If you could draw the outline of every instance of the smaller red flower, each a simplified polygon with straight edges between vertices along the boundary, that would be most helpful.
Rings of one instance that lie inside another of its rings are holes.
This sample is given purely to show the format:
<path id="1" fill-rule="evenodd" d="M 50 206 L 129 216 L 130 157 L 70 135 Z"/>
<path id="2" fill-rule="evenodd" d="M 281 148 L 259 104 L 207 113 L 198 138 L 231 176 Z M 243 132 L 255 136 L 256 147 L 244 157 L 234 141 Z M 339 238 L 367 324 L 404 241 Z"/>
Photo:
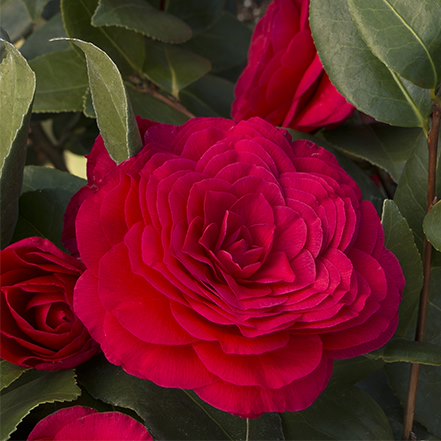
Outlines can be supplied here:
<path id="1" fill-rule="evenodd" d="M 78 278 L 83 273 L 83 266 L 81 262 L 61 251 L 48 240 L 40 238 L 28 238 L 11 245 L 0 252 L 0 303 L 1 307 L 0 318 L 0 358 L 25 368 L 34 368 L 40 370 L 58 370 L 74 368 L 92 357 L 98 350 L 98 346 L 91 338 L 85 327 L 72 311 L 73 289 Z"/>
<path id="2" fill-rule="evenodd" d="M 129 416 L 119 412 L 112 412 L 100 413 L 93 409 L 80 406 L 76 406 L 57 411 L 40 421 L 32 431 L 28 437 L 28 441 L 66 441 L 99 440 L 108 441 L 115 440 L 122 441 L 126 440 L 137 441 L 149 441 L 153 439 L 144 426 Z"/>
<path id="3" fill-rule="evenodd" d="M 233 107 L 233 118 L 237 121 L 258 116 L 276 125 L 307 132 L 313 132 L 325 127 L 332 127 L 341 123 L 351 115 L 354 109 L 331 83 L 323 68 L 313 41 L 309 24 L 309 0 L 274 0 L 265 15 L 256 27 L 249 52 L 248 64 L 238 82 L 235 93 L 236 97 Z"/>

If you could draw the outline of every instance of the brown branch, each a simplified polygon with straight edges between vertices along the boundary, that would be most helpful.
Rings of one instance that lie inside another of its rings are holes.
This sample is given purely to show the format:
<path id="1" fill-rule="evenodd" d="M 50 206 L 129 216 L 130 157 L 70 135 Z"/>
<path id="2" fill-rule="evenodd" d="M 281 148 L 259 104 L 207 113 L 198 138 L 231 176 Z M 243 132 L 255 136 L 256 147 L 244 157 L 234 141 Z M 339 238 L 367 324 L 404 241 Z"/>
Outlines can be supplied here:
<path id="1" fill-rule="evenodd" d="M 427 199 L 428 211 L 430 211 L 436 201 L 436 180 L 437 158 L 437 148 L 441 123 L 441 104 L 435 103 L 433 108 L 432 121 L 432 126 L 429 135 L 428 142 L 429 154 L 428 177 L 428 186 Z M 415 340 L 420 342 L 424 340 L 427 322 L 431 275 L 432 257 L 432 245 L 425 239 L 423 260 L 424 268 L 424 279 L 419 306 L 419 312 Z M 404 430 L 403 439 L 407 440 L 411 439 L 416 405 L 420 368 L 420 364 L 412 364 L 411 369 L 408 392 L 408 397 L 404 420 Z"/>

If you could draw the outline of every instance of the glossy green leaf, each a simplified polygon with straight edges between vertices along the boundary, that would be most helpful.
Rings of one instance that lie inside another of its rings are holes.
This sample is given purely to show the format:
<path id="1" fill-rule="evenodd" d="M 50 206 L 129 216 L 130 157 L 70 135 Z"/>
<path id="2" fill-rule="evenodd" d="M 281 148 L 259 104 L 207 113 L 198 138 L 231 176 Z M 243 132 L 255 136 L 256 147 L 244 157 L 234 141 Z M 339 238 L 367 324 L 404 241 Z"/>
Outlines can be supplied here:
<path id="1" fill-rule="evenodd" d="M 22 375 L 27 370 L 3 360 L 0 360 L 0 391 L 7 387 Z"/>
<path id="2" fill-rule="evenodd" d="M 409 330 L 414 330 L 420 294 L 423 282 L 423 266 L 421 256 L 415 243 L 414 237 L 408 223 L 399 210 L 396 204 L 391 200 L 385 200 L 383 208 L 382 221 L 385 233 L 386 243 L 386 247 L 392 251 L 399 260 L 406 279 L 406 286 L 403 295 L 403 300 L 400 306 L 400 324 L 396 335 L 401 336 L 407 335 Z"/>
<path id="3" fill-rule="evenodd" d="M 213 68 L 213 72 L 220 72 L 236 66 L 246 65 L 248 50 L 252 31 L 231 14 L 224 12 L 218 20 L 209 28 L 204 32 L 199 34 L 185 44 L 186 47 L 211 61 Z"/>
<path id="4" fill-rule="evenodd" d="M 429 242 L 439 251 L 441 251 L 441 202 L 437 202 L 431 209 L 425 217 L 424 219 L 423 226 L 424 232 Z"/>
<path id="5" fill-rule="evenodd" d="M 198 0 L 168 0 L 167 2 L 166 11 L 180 18 L 190 25 L 193 31 L 193 34 L 197 34 L 204 31 L 212 25 L 221 16 L 225 1 L 223 0 L 206 0 L 202 1 Z"/>
<path id="6" fill-rule="evenodd" d="M 187 109 L 197 116 L 212 117 L 220 116 L 227 118 L 231 118 L 231 108 L 234 97 L 234 84 L 226 79 L 213 75 L 207 74 L 199 80 L 181 91 L 180 95 L 180 99 Z"/>
<path id="7" fill-rule="evenodd" d="M 22 0 L 0 0 L 0 25 L 8 34 L 11 41 L 14 42 L 18 40 L 24 34 L 29 31 L 32 25 L 32 20 L 26 6 Z"/>
<path id="8" fill-rule="evenodd" d="M 13 432 L 22 419 L 34 408 L 43 403 L 51 403 L 57 401 L 71 401 L 77 398 L 81 392 L 75 381 L 75 376 L 73 371 L 47 372 L 33 370 L 29 370 L 7 388 L 2 391 L 0 397 L 1 402 L 0 413 L 1 424 L 0 433 L 0 438 L 2 441 L 7 439 L 9 435 Z"/>
<path id="9" fill-rule="evenodd" d="M 382 125 L 366 125 L 357 127 L 346 127 L 324 132 L 321 134 L 339 150 L 350 155 L 367 161 L 381 168 L 390 174 L 393 179 L 398 182 L 404 168 L 406 162 L 411 155 L 415 147 L 416 143 L 420 142 L 423 135 L 421 129 L 409 128 L 399 128 Z"/>
<path id="10" fill-rule="evenodd" d="M 92 396 L 110 404 L 133 410 L 143 419 L 154 439 L 181 440 L 189 440 L 193 439 L 204 440 L 245 440 L 246 424 L 245 420 L 217 410 L 201 401 L 194 393 L 178 389 L 167 389 L 161 388 L 148 381 L 144 381 L 126 374 L 122 369 L 110 364 L 103 358 L 97 358 L 78 370 L 79 381 Z M 252 420 L 250 426 L 250 440 L 276 440 L 283 439 L 280 417 L 276 414 L 268 414 L 257 420 Z"/>
<path id="11" fill-rule="evenodd" d="M 0 131 L 1 135 L 0 150 L 0 193 L 1 227 L 1 240 L 2 246 L 6 245 L 10 240 L 14 230 L 18 214 L 18 201 L 21 189 L 23 168 L 25 163 L 27 139 L 31 107 L 35 89 L 35 76 L 24 58 L 12 44 L 0 40 L 0 45 L 6 53 L 0 64 L 0 109 L 2 109 L 2 115 L 0 119 Z"/>
<path id="12" fill-rule="evenodd" d="M 65 50 L 69 48 L 69 44 L 65 42 L 56 44 L 50 42 L 51 38 L 66 37 L 61 16 L 59 13 L 54 16 L 42 26 L 38 28 L 27 38 L 25 43 L 20 50 L 23 55 L 29 60 L 39 56 L 44 55 L 50 52 Z"/>
<path id="13" fill-rule="evenodd" d="M 211 64 L 207 59 L 179 47 L 151 41 L 146 42 L 146 63 L 144 67 L 144 72 L 148 75 L 149 79 L 163 89 L 178 98 L 180 90 L 204 76 L 211 68 Z"/>
<path id="14" fill-rule="evenodd" d="M 95 26 L 118 26 L 138 32 L 148 37 L 167 43 L 182 43 L 190 39 L 192 35 L 191 28 L 184 22 L 177 17 L 155 8 L 147 0 L 130 0 L 122 2 L 119 0 L 99 0 L 99 5 L 92 18 L 92 24 Z"/>
<path id="15" fill-rule="evenodd" d="M 416 408 L 416 420 L 422 424 L 431 432 L 441 438 L 441 418 L 439 418 L 439 409 L 441 409 L 441 368 L 438 366 L 421 366 Z M 431 344 L 441 347 L 441 267 L 434 267 L 432 270 L 431 285 L 428 316 L 425 342 Z M 408 364 L 394 363 L 386 366 L 390 384 L 404 407 L 406 402 L 409 379 L 410 366 Z"/>
<path id="16" fill-rule="evenodd" d="M 33 112 L 37 113 L 46 112 L 70 112 L 82 110 L 83 97 L 88 87 L 87 69 L 81 55 L 69 47 L 69 49 L 57 52 L 52 52 L 34 59 L 29 62 L 36 75 L 37 83 Z M 52 43 L 55 48 L 58 44 Z"/>
<path id="17" fill-rule="evenodd" d="M 439 85 L 441 73 L 441 28 L 440 24 L 441 10 L 441 2 L 430 0 L 383 0 L 349 0 L 350 11 L 364 39 L 374 55 L 392 70 L 398 73 L 405 78 L 422 87 L 434 89 Z"/>
<path id="18" fill-rule="evenodd" d="M 46 5 L 49 1 L 50 0 L 22 0 L 26 6 L 30 15 L 34 21 L 35 21 L 40 18 L 41 15 Z"/>
<path id="19" fill-rule="evenodd" d="M 131 107 L 123 81 L 116 65 L 106 53 L 91 43 L 75 39 L 69 40 L 84 52 L 86 59 L 90 90 L 99 128 L 107 149 L 114 160 L 119 164 L 135 155 L 142 148 L 142 142 L 133 111 Z"/>
<path id="20" fill-rule="evenodd" d="M 431 112 L 431 104 L 430 91 L 416 86 L 403 78 L 380 61 L 365 42 L 351 16 L 348 0 L 311 0 L 310 19 L 312 31 L 319 55 L 331 80 L 336 87 L 357 109 L 372 116 L 379 121 L 403 127 L 421 127 L 428 131 L 428 118 Z"/>
<path id="21" fill-rule="evenodd" d="M 75 38 L 92 43 L 105 51 L 116 64 L 121 72 L 125 74 L 142 73 L 142 67 L 144 63 L 145 56 L 144 51 L 144 38 L 141 34 L 119 27 L 96 27 L 91 24 L 92 17 L 98 5 L 98 0 L 61 0 L 61 10 L 66 33 L 70 38 Z"/>
<path id="22" fill-rule="evenodd" d="M 355 387 L 334 387 L 327 390 L 314 405 L 305 411 L 297 413 L 286 413 L 282 415 L 283 426 L 286 439 L 294 440 L 393 440 L 392 430 L 386 416 L 379 405 L 365 392 Z"/>

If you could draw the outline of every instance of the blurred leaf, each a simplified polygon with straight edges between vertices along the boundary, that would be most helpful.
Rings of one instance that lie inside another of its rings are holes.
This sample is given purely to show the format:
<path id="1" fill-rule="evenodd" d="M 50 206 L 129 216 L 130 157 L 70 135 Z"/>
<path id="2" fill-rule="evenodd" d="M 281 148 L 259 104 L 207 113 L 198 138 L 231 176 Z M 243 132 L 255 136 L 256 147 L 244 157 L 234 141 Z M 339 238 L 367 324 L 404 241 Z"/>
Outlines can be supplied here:
<path id="1" fill-rule="evenodd" d="M 0 440 L 6 440 L 23 418 L 34 408 L 43 403 L 48 403 L 58 401 L 71 401 L 78 397 L 81 392 L 76 384 L 74 371 L 44 372 L 33 370 L 29 370 L 7 388 L 2 391 L 0 397 L 2 405 L 0 411 L 1 426 L 0 431 Z"/>
<path id="2" fill-rule="evenodd" d="M 327 390 L 314 405 L 305 411 L 296 413 L 286 413 L 282 415 L 283 426 L 286 439 L 295 440 L 392 440 L 393 436 L 391 428 L 386 416 L 380 406 L 365 392 L 355 387 L 334 387 Z"/>
<path id="3" fill-rule="evenodd" d="M 331 381 L 331 386 L 335 385 L 336 387 L 340 387 L 342 385 L 352 385 L 364 379 L 373 373 L 383 368 L 384 362 L 380 359 L 373 359 L 366 356 L 361 356 L 355 358 L 344 360 L 338 360 L 334 362 L 334 372 Z"/>
<path id="4" fill-rule="evenodd" d="M 159 10 L 155 8 L 145 0 L 129 0 L 122 2 L 119 0 L 99 0 L 99 5 L 92 18 L 92 24 L 95 26 L 118 26 L 138 32 L 148 37 L 167 43 L 182 43 L 190 39 L 192 35 L 192 30 L 187 24 L 175 16 Z"/>
<path id="5" fill-rule="evenodd" d="M 37 113 L 44 112 L 69 112 L 82 110 L 83 96 L 87 89 L 88 84 L 86 67 L 84 61 L 81 56 L 72 49 L 69 49 L 57 52 L 52 52 L 34 59 L 29 62 L 36 75 L 37 83 L 33 112 Z"/>
<path id="6" fill-rule="evenodd" d="M 117 67 L 107 54 L 93 44 L 74 39 L 69 40 L 83 51 L 86 58 L 89 81 L 89 86 L 97 119 L 97 123 L 105 143 L 106 148 L 114 160 L 119 163 L 135 155 L 142 148 L 142 143 L 134 114 L 127 96 L 123 81 Z"/>
<path id="7" fill-rule="evenodd" d="M 12 42 L 19 40 L 21 36 L 31 29 L 32 21 L 26 6 L 22 0 L 0 0 L 0 26 L 8 33 L 9 37 Z"/>
<path id="8" fill-rule="evenodd" d="M 86 181 L 68 173 L 57 170 L 44 167 L 32 166 L 27 166 L 25 169 L 23 190 L 25 190 L 20 199 L 20 213 L 19 218 L 14 236 L 14 242 L 26 237 L 39 236 L 47 238 L 61 248 L 63 243 L 61 239 L 64 222 L 64 215 L 67 207 L 73 195 L 85 185 Z"/>
<path id="9" fill-rule="evenodd" d="M 178 98 L 180 90 L 204 76 L 211 68 L 211 64 L 207 59 L 179 47 L 156 42 L 150 40 L 146 42 L 146 62 L 144 68 L 144 72 L 148 75 L 149 79 L 160 87 L 174 96 Z"/>
<path id="10" fill-rule="evenodd" d="M 10 363 L 5 360 L 0 360 L 0 391 L 9 386 L 13 382 L 21 376 L 27 370 L 20 367 Z"/>
<path id="11" fill-rule="evenodd" d="M 119 69 L 124 74 L 129 74 L 135 72 L 141 73 L 145 58 L 144 49 L 144 37 L 138 33 L 117 27 L 96 27 L 92 26 L 91 21 L 93 15 L 98 6 L 98 0 L 61 0 L 61 7 L 63 20 L 66 32 L 69 37 L 78 39 L 93 43 L 108 54 L 111 59 L 115 62 Z"/>
<path id="12" fill-rule="evenodd" d="M 245 438 L 246 420 L 217 410 L 201 401 L 194 393 L 178 389 L 161 388 L 148 381 L 141 380 L 127 374 L 120 368 L 110 364 L 102 357 L 93 360 L 79 369 L 78 374 L 79 381 L 93 397 L 113 405 L 133 410 L 143 419 L 154 439 L 181 440 L 197 439 L 202 440 L 240 440 Z M 276 414 L 268 414 L 257 420 L 252 420 L 250 425 L 251 431 L 250 440 L 269 439 L 274 440 L 283 439 L 280 417 Z"/>
<path id="13" fill-rule="evenodd" d="M 431 102 L 429 90 L 419 88 L 406 80 L 382 63 L 373 53 L 362 37 L 350 14 L 349 3 L 345 0 L 311 0 L 310 19 L 314 39 L 322 62 L 332 82 L 343 95 L 359 110 L 372 116 L 379 121 L 403 127 L 421 127 L 428 131 L 428 117 L 431 112 Z"/>
<path id="14" fill-rule="evenodd" d="M 376 124 L 356 127 L 345 127 L 334 130 L 322 132 L 322 135 L 339 150 L 345 153 L 367 161 L 383 169 L 390 174 L 393 179 L 398 182 L 403 170 L 405 164 L 411 155 L 417 143 L 424 141 L 424 134 L 420 129 L 410 128 L 399 128 Z"/>
<path id="15" fill-rule="evenodd" d="M 392 70 L 419 86 L 434 89 L 439 85 L 441 73 L 441 28 L 440 24 L 441 10 L 441 2 L 430 0 L 420 0 L 416 3 L 412 0 L 363 0 L 349 0 L 349 8 L 363 38 L 374 55 Z"/>
<path id="16" fill-rule="evenodd" d="M 186 0 L 185 2 L 181 0 L 169 0 L 167 3 L 167 12 L 179 17 L 192 27 L 193 35 L 204 31 L 208 28 L 221 16 L 225 1 L 223 0 L 206 0 L 202 1 L 198 0 Z"/>
<path id="17" fill-rule="evenodd" d="M 208 74 L 203 77 L 196 82 L 181 91 L 180 96 L 181 101 L 195 116 L 214 117 L 219 116 L 227 118 L 231 118 L 231 106 L 234 99 L 234 84 L 231 82 L 220 77 Z"/>
<path id="18" fill-rule="evenodd" d="M 68 42 L 61 42 L 57 44 L 53 44 L 49 40 L 59 37 L 64 37 L 65 33 L 62 20 L 60 14 L 55 14 L 49 21 L 32 33 L 20 50 L 23 55 L 29 60 L 39 56 L 44 55 L 50 52 L 65 50 L 69 48 Z"/>
<path id="19" fill-rule="evenodd" d="M 440 201 L 435 204 L 427 214 L 424 219 L 423 227 L 425 235 L 430 243 L 439 251 L 441 251 L 441 203 Z"/>
<path id="20" fill-rule="evenodd" d="M 50 0 L 22 0 L 25 4 L 31 17 L 35 21 L 39 18 L 40 18 L 43 11 L 46 5 L 49 1 Z"/>
<path id="21" fill-rule="evenodd" d="M 18 201 L 21 189 L 23 168 L 25 164 L 27 140 L 31 107 L 35 89 L 35 76 L 26 61 L 16 48 L 10 43 L 0 40 L 0 45 L 6 53 L 0 64 L 0 109 L 2 109 L 2 115 L 0 119 L 0 131 L 1 135 L 0 150 L 0 208 L 2 221 L 1 226 L 1 242 L 4 247 L 10 240 L 14 230 L 18 214 Z"/>
<path id="22" fill-rule="evenodd" d="M 400 324 L 396 335 L 401 336 L 407 335 L 410 330 L 414 330 L 420 294 L 423 283 L 423 268 L 422 259 L 415 242 L 413 234 L 406 219 L 401 214 L 396 204 L 391 200 L 385 200 L 383 208 L 382 221 L 386 239 L 385 243 L 387 248 L 392 251 L 399 260 L 406 279 L 406 286 L 403 295 L 403 300 L 400 306 Z"/>
<path id="23" fill-rule="evenodd" d="M 439 409 L 441 409 L 441 368 L 432 366 L 421 366 L 416 409 L 416 419 L 426 427 L 431 432 L 441 438 L 441 418 L 439 418 Z M 425 342 L 441 347 L 441 267 L 434 267 L 432 270 L 431 285 L 431 290 Z M 396 363 L 387 365 L 386 369 L 391 386 L 403 405 L 406 403 L 410 366 L 407 364 Z"/>
<path id="24" fill-rule="evenodd" d="M 213 72 L 223 71 L 239 65 L 245 65 L 247 60 L 248 49 L 251 37 L 251 31 L 235 17 L 228 13 L 224 12 L 218 20 L 208 29 L 204 32 L 196 36 L 184 45 L 189 49 L 210 60 L 213 68 Z"/>

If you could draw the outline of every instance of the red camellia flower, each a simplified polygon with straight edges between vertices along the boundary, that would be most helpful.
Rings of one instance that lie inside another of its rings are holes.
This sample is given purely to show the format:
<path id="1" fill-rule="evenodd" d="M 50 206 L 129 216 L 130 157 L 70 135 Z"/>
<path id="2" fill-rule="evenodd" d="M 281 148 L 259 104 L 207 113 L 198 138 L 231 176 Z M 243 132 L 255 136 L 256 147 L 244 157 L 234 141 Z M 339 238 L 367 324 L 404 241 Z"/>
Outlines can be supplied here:
<path id="1" fill-rule="evenodd" d="M 118 441 L 149 441 L 153 440 L 145 427 L 134 419 L 120 412 L 112 412 L 100 413 L 93 409 L 80 406 L 75 406 L 57 411 L 40 421 L 29 435 L 28 441 L 79 441 L 86 440 L 95 441 L 100 440 L 105 441 L 109 441 L 113 440 Z"/>
<path id="2" fill-rule="evenodd" d="M 308 20 L 309 12 L 309 0 L 274 0 L 265 15 L 256 27 L 249 52 L 248 64 L 238 82 L 236 89 L 236 99 L 233 105 L 233 116 L 236 121 L 255 116 L 259 116 L 276 125 L 307 132 L 312 132 L 324 127 L 334 127 L 349 117 L 354 109 L 337 90 L 330 81 L 324 70 L 318 55 L 312 38 Z"/>
<path id="3" fill-rule="evenodd" d="M 75 204 L 79 209 L 75 221 L 78 249 L 87 268 L 75 288 L 74 308 L 111 363 L 122 366 L 128 373 L 162 386 L 194 390 L 203 400 L 222 410 L 242 416 L 255 417 L 265 412 L 299 411 L 309 407 L 329 383 L 334 360 L 354 357 L 382 347 L 395 333 L 404 280 L 397 258 L 385 248 L 382 225 L 372 204 L 362 200 L 360 189 L 339 165 L 333 155 L 309 141 L 292 142 L 289 134 L 256 117 L 236 124 L 226 119 L 196 118 L 180 127 L 159 124 L 141 128 L 145 148 L 135 157 L 117 166 L 111 161 L 100 140 L 91 156 L 88 191 Z M 75 210 L 71 210 L 68 223 L 75 219 Z"/>
<path id="4" fill-rule="evenodd" d="M 29 238 L 13 244 L 0 252 L 0 295 L 1 307 L 0 318 L 0 357 L 10 362 L 25 368 L 33 368 L 41 370 L 53 370 L 70 369 L 79 365 L 94 355 L 99 348 L 72 310 L 73 288 L 84 267 L 78 260 L 64 253 L 49 241 L 41 238 Z"/>

